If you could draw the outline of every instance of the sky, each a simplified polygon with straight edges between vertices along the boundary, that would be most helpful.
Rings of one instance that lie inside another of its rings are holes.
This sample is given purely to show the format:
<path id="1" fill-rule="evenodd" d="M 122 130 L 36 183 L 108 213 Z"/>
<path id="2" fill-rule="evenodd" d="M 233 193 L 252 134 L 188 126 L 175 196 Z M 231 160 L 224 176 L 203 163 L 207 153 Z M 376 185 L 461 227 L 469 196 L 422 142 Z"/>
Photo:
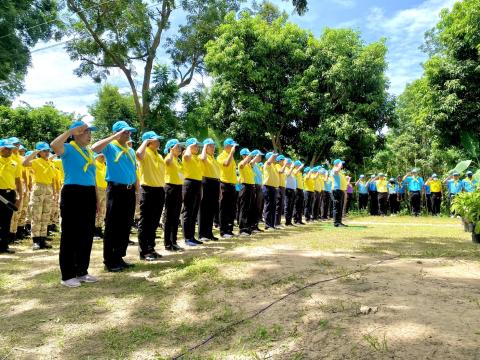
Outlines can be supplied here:
<path id="1" fill-rule="evenodd" d="M 426 59 L 426 55 L 419 49 L 424 40 L 424 33 L 438 23 L 440 10 L 444 8 L 451 8 L 457 0 L 309 0 L 309 12 L 302 16 L 294 15 L 291 1 L 271 0 L 291 15 L 291 21 L 319 36 L 325 27 L 338 28 L 348 27 L 359 30 L 366 44 L 386 37 L 388 50 L 387 58 L 388 64 L 387 76 L 390 82 L 390 92 L 395 95 L 401 94 L 406 85 L 422 75 L 422 64 Z M 88 106 L 94 103 L 101 85 L 95 83 L 88 77 L 79 78 L 73 72 L 79 63 L 72 62 L 62 46 L 55 46 L 48 49 L 43 49 L 56 43 L 38 43 L 32 54 L 32 66 L 27 75 L 25 83 L 26 91 L 15 100 L 14 105 L 20 105 L 23 101 L 32 106 L 39 106 L 52 101 L 56 107 L 65 112 L 72 112 L 89 117 Z M 119 86 L 124 92 L 128 92 L 129 88 L 122 74 L 114 70 L 106 82 Z M 172 14 L 170 31 L 174 31 L 185 19 L 185 15 L 178 11 Z M 157 56 L 158 61 L 169 61 L 162 49 Z M 200 79 L 196 79 L 191 86 L 195 86 Z"/>

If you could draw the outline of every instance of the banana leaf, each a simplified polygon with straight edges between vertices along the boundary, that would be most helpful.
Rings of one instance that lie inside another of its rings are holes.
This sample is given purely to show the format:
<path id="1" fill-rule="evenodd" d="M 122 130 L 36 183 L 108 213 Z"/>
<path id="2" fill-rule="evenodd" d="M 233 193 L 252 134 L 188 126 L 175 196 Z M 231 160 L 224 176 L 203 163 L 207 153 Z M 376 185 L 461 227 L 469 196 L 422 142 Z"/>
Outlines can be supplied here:
<path id="1" fill-rule="evenodd" d="M 480 169 L 476 171 L 473 176 L 474 179 L 480 182 Z"/>
<path id="2" fill-rule="evenodd" d="M 455 168 L 449 171 L 450 176 L 452 173 L 457 172 L 460 174 L 464 173 L 468 168 L 472 162 L 472 160 L 466 160 L 458 163 Z"/>

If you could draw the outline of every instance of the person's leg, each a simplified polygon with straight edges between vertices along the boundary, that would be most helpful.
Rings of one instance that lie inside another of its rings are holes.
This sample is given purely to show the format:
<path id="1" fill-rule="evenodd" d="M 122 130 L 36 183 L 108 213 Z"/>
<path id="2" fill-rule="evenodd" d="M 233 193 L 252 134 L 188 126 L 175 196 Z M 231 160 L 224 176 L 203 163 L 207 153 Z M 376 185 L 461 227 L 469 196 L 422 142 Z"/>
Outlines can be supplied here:
<path id="1" fill-rule="evenodd" d="M 171 234 L 171 241 L 173 245 L 177 245 L 177 237 L 178 229 L 180 221 L 180 217 L 182 206 L 182 186 L 180 185 L 176 185 L 175 184 L 173 193 L 174 201 L 173 216 Z"/>
<path id="2" fill-rule="evenodd" d="M 76 202 L 80 204 L 78 208 L 77 223 L 82 225 L 76 230 L 78 231 L 77 236 L 78 241 L 75 243 L 76 259 L 76 276 L 79 277 L 87 275 L 90 261 L 95 226 L 96 214 L 96 194 L 95 187 L 78 187 L 82 189 L 75 195 L 83 200 Z"/>
<path id="3" fill-rule="evenodd" d="M 252 185 L 244 185 L 240 192 L 239 197 L 240 201 L 239 216 L 239 228 L 240 233 L 250 234 L 251 230 L 250 225 L 248 220 L 248 216 L 251 209 Z"/>
<path id="4" fill-rule="evenodd" d="M 9 244 L 8 242 L 12 217 L 14 213 L 1 202 L 0 201 L 0 252 L 11 251 L 14 250 L 9 250 Z M 15 203 L 16 195 L 15 191 L 0 190 L 0 194 L 9 201 Z"/>
<path id="5" fill-rule="evenodd" d="M 177 201 L 175 193 L 174 186 L 170 184 L 166 184 L 165 189 L 165 213 L 164 234 L 164 242 L 165 248 L 170 249 L 174 243 L 172 242 L 173 236 L 173 232 L 174 214 L 176 207 L 175 201 Z"/>
<path id="6" fill-rule="evenodd" d="M 156 234 L 156 230 L 158 226 L 160 218 L 156 215 L 160 214 L 159 208 L 159 204 L 156 203 L 157 199 L 156 198 L 155 188 L 146 186 L 142 186 L 140 190 L 140 199 L 139 203 L 140 209 L 140 217 L 138 223 L 138 240 L 140 257 L 150 254 L 154 250 L 151 247 L 153 236 L 153 244 Z"/>
<path id="7" fill-rule="evenodd" d="M 219 207 L 220 186 L 220 182 L 216 180 L 208 180 L 208 179 L 204 181 L 203 187 L 203 191 L 200 208 L 199 235 L 200 238 L 205 237 L 203 238 L 213 239 L 213 228 L 214 216 L 218 213 Z"/>
<path id="8" fill-rule="evenodd" d="M 232 201 L 229 193 L 228 184 L 222 182 L 220 186 L 221 196 L 219 213 L 220 229 L 220 235 L 229 234 L 229 228 L 228 224 L 229 218 L 229 208 L 236 205 L 228 202 Z"/>
<path id="9" fill-rule="evenodd" d="M 44 186 L 45 188 L 44 193 L 45 195 L 43 199 L 42 209 L 41 222 L 41 237 L 46 239 L 48 235 L 48 227 L 51 223 L 52 214 L 52 203 L 54 202 L 53 195 L 53 188 L 50 186 Z"/>
<path id="10" fill-rule="evenodd" d="M 185 241 L 194 239 L 195 226 L 194 207 L 195 190 L 194 182 L 186 178 L 182 190 L 183 206 L 181 211 L 182 221 L 183 235 Z M 193 227 L 191 226 L 193 222 Z"/>
<path id="11" fill-rule="evenodd" d="M 64 281 L 77 277 L 76 265 L 77 263 L 76 248 L 77 244 L 82 240 L 79 236 L 79 228 L 83 226 L 78 221 L 77 206 L 81 206 L 83 200 L 74 187 L 64 186 L 62 190 L 60 204 L 60 213 L 62 218 L 61 227 L 61 232 L 59 258 L 59 263 L 63 282 Z"/>
<path id="12" fill-rule="evenodd" d="M 286 188 L 280 187 L 278 189 L 278 194 L 276 203 L 275 226 L 277 226 L 281 225 L 281 221 L 284 203 L 285 189 Z"/>
<path id="13" fill-rule="evenodd" d="M 40 245 L 41 240 L 42 220 L 42 215 L 43 209 L 42 211 L 43 202 L 45 194 L 44 193 L 45 189 L 38 184 L 35 184 L 34 186 L 30 203 L 31 219 L 31 231 L 32 243 Z"/>
<path id="14" fill-rule="evenodd" d="M 106 190 L 104 189 L 97 188 L 97 197 L 98 211 L 96 215 L 96 222 L 95 226 L 96 228 L 101 230 L 103 227 L 105 219 L 106 205 Z"/>
<path id="15" fill-rule="evenodd" d="M 338 225 L 342 223 L 343 208 L 343 201 L 344 195 L 343 191 L 339 190 L 334 190 L 333 193 L 333 211 L 334 225 Z"/>
<path id="16" fill-rule="evenodd" d="M 263 215 L 264 199 L 263 195 L 262 186 L 258 184 L 255 185 L 256 191 L 256 195 L 255 199 L 256 207 L 256 217 L 255 226 L 258 230 L 258 226 L 261 221 L 263 221 Z"/>

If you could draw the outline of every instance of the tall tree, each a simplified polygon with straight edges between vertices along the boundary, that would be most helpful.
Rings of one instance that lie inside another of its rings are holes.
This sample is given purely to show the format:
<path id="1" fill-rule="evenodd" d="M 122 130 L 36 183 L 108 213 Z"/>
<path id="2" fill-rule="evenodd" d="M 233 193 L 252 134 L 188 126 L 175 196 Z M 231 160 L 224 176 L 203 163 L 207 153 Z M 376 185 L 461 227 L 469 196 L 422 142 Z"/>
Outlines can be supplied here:
<path id="1" fill-rule="evenodd" d="M 0 104 L 6 104 L 15 96 L 23 91 L 23 81 L 31 61 L 30 49 L 40 40 L 46 41 L 55 35 L 55 30 L 59 23 L 57 19 L 58 5 L 56 0 L 2 0 L 0 6 Z"/>
<path id="2" fill-rule="evenodd" d="M 164 41 L 172 60 L 179 87 L 184 87 L 192 81 L 194 74 L 203 72 L 203 57 L 205 53 L 204 44 L 213 37 L 215 29 L 223 20 L 224 16 L 231 10 L 237 11 L 241 0 L 183 0 L 179 1 L 169 0 L 120 0 L 102 2 L 98 0 L 67 0 L 68 9 L 77 16 L 71 20 L 70 34 L 73 38 L 68 44 L 67 49 L 72 59 L 80 61 L 80 65 L 76 71 L 79 76 L 91 76 L 96 82 L 105 79 L 113 69 L 119 69 L 127 80 L 131 90 L 140 127 L 143 128 L 151 110 L 151 100 L 155 95 L 151 93 L 152 78 L 158 50 L 169 26 L 172 13 L 183 9 L 186 13 L 186 24 L 180 26 L 177 35 Z M 140 66 L 144 68 L 141 74 L 142 80 L 138 83 L 136 77 Z"/>

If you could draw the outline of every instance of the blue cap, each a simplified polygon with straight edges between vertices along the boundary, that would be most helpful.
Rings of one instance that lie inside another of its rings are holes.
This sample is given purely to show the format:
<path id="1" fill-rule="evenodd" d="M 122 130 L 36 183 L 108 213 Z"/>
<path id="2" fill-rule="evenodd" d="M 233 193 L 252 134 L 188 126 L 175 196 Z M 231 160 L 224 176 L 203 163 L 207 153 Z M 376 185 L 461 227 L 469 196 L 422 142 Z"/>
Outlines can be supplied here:
<path id="1" fill-rule="evenodd" d="M 84 126 L 86 125 L 88 130 L 92 131 L 96 131 L 98 129 L 94 126 L 90 126 L 83 121 L 77 121 L 73 123 L 72 123 L 69 128 L 71 130 L 79 127 Z"/>
<path id="2" fill-rule="evenodd" d="M 292 163 L 292 159 L 290 158 L 286 158 L 287 164 L 291 164 Z"/>
<path id="3" fill-rule="evenodd" d="M 153 131 L 147 131 L 149 132 L 145 132 L 142 136 L 142 141 L 149 140 L 162 140 L 163 138 L 162 136 L 158 135 Z"/>
<path id="4" fill-rule="evenodd" d="M 361 176 L 360 174 L 360 178 L 364 178 L 366 176 L 362 174 Z"/>
<path id="5" fill-rule="evenodd" d="M 25 153 L 25 157 L 26 155 L 27 157 L 31 155 L 33 152 L 34 151 L 28 151 Z"/>
<path id="6" fill-rule="evenodd" d="M 4 139 L 0 140 L 0 148 L 4 148 L 13 149 L 16 147 L 8 140 L 10 139 Z"/>
<path id="7" fill-rule="evenodd" d="M 466 175 L 472 175 L 473 174 L 472 171 L 468 171 L 467 170 Z"/>
<path id="8" fill-rule="evenodd" d="M 319 172 L 320 168 L 319 166 L 316 166 L 311 169 L 313 172 Z"/>
<path id="9" fill-rule="evenodd" d="M 256 149 L 252 151 L 251 154 L 253 156 L 263 155 L 262 156 L 265 154 L 260 151 L 261 150 Z"/>
<path id="10" fill-rule="evenodd" d="M 333 165 L 335 166 L 339 164 L 344 164 L 344 161 L 340 160 L 341 159 L 336 159 L 335 161 L 334 159 Z"/>
<path id="11" fill-rule="evenodd" d="M 454 176 L 459 176 L 459 173 L 458 172 L 454 172 L 453 175 Z"/>
<path id="12" fill-rule="evenodd" d="M 432 178 L 438 178 L 438 175 L 435 173 L 433 173 L 432 176 Z"/>
<path id="13" fill-rule="evenodd" d="M 204 140 L 203 143 L 204 146 L 209 145 L 215 145 L 215 143 L 213 139 L 212 138 L 208 138 Z"/>
<path id="14" fill-rule="evenodd" d="M 296 160 L 294 163 L 295 166 L 301 166 L 302 164 L 303 163 L 299 160 Z"/>
<path id="15" fill-rule="evenodd" d="M 186 146 L 195 145 L 193 144 L 201 145 L 201 143 L 195 138 L 190 138 L 186 140 L 185 145 Z"/>
<path id="16" fill-rule="evenodd" d="M 267 152 L 265 156 L 265 157 L 267 160 L 271 157 L 275 155 L 277 155 L 273 152 Z"/>
<path id="17" fill-rule="evenodd" d="M 36 150 L 41 151 L 50 151 L 51 149 L 49 144 L 45 142 L 37 142 L 35 148 Z"/>
<path id="18" fill-rule="evenodd" d="M 232 138 L 228 138 L 224 140 L 223 145 L 224 147 L 229 146 L 236 146 L 238 145 Z"/>
<path id="19" fill-rule="evenodd" d="M 377 175 L 373 174 L 369 177 L 372 179 L 376 177 L 376 176 Z"/>
<path id="20" fill-rule="evenodd" d="M 391 182 L 396 180 L 394 178 L 390 178 L 389 181 Z"/>
<path id="21" fill-rule="evenodd" d="M 305 173 L 309 172 L 311 169 L 310 167 L 305 167 L 303 171 Z"/>
<path id="22" fill-rule="evenodd" d="M 8 137 L 8 141 L 13 145 L 20 144 L 20 140 L 16 137 L 10 137 L 9 139 Z"/>
<path id="23" fill-rule="evenodd" d="M 26 150 L 26 148 L 22 145 L 20 145 L 19 150 Z"/>
<path id="24" fill-rule="evenodd" d="M 124 130 L 132 132 L 136 132 L 137 130 L 129 125 L 126 121 L 117 121 L 117 122 L 113 124 L 112 129 L 113 132 L 118 132 Z"/>
<path id="25" fill-rule="evenodd" d="M 283 155 L 278 155 L 276 159 L 276 161 L 282 161 L 286 159 L 287 158 Z"/>
<path id="26" fill-rule="evenodd" d="M 241 148 L 240 155 L 242 156 L 246 156 L 251 155 L 251 153 L 249 149 L 247 148 L 243 148 L 242 150 Z"/>
<path id="27" fill-rule="evenodd" d="M 168 154 L 168 153 L 172 147 L 173 147 L 180 143 L 178 139 L 169 139 L 165 145 L 164 150 L 164 154 Z"/>

